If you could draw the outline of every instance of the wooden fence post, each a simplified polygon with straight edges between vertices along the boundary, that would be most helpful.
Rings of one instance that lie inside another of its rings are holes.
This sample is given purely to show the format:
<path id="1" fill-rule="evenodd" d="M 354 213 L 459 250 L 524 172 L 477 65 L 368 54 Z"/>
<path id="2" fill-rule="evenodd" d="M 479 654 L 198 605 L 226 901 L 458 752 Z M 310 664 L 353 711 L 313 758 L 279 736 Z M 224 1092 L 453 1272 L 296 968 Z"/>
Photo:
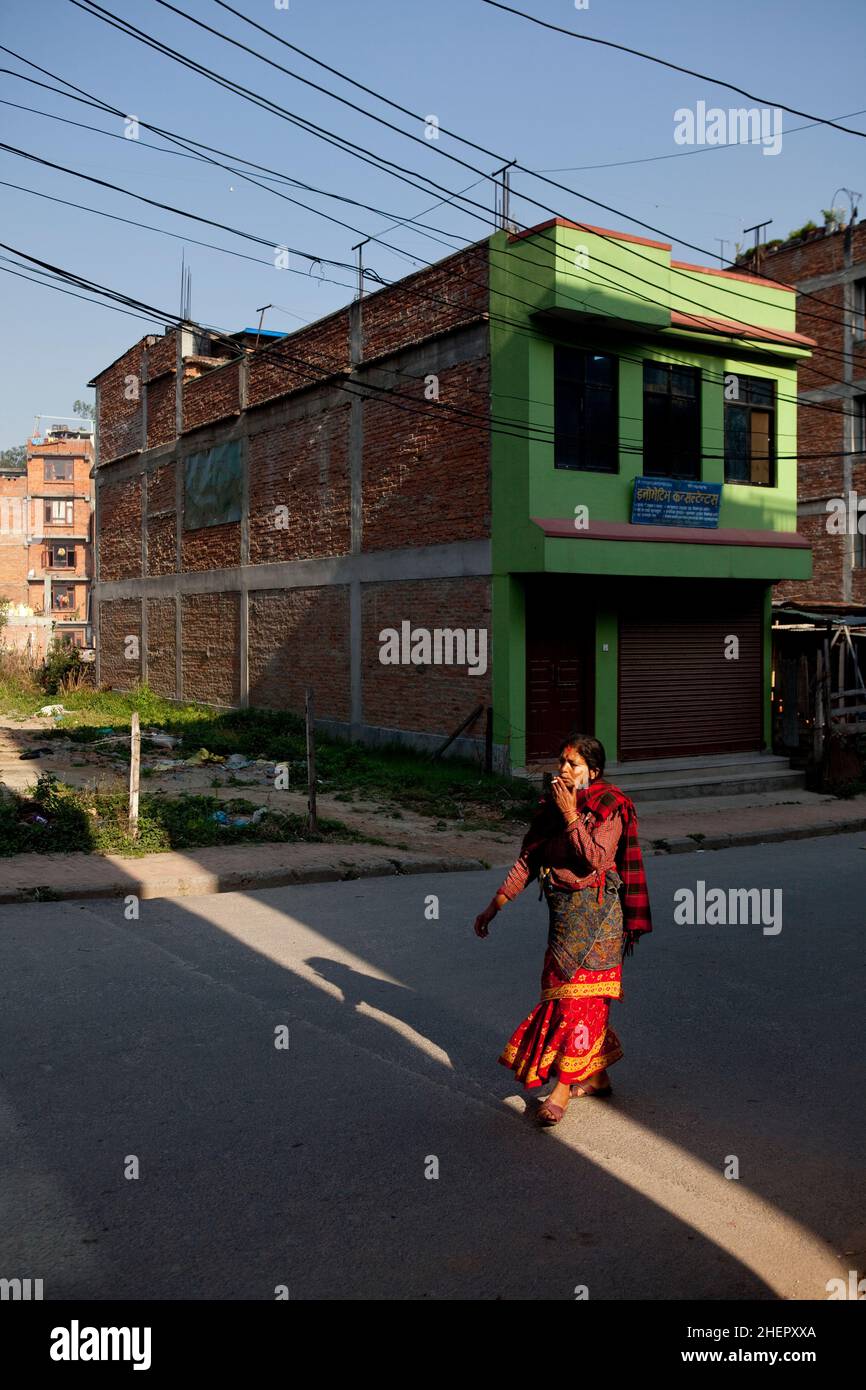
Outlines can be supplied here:
<path id="1" fill-rule="evenodd" d="M 314 693 L 313 688 L 306 688 L 305 705 L 306 748 L 308 783 L 308 828 L 313 832 L 317 832 L 316 785 L 315 737 L 314 724 Z"/>
<path id="2" fill-rule="evenodd" d="M 139 715 L 137 711 L 132 713 L 131 728 L 130 788 L 129 793 L 129 832 L 131 840 L 136 840 L 138 836 L 140 760 L 140 748 L 141 744 Z"/>

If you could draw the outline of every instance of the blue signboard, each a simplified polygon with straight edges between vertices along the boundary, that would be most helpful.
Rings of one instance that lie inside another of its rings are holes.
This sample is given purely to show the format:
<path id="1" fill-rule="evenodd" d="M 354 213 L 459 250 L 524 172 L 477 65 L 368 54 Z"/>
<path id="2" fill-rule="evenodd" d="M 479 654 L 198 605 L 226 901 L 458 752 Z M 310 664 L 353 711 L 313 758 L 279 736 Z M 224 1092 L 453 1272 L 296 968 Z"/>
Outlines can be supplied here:
<path id="1" fill-rule="evenodd" d="M 718 526 L 722 484 L 654 477 L 637 477 L 634 481 L 631 521 L 635 524 L 648 524 L 713 528 Z"/>

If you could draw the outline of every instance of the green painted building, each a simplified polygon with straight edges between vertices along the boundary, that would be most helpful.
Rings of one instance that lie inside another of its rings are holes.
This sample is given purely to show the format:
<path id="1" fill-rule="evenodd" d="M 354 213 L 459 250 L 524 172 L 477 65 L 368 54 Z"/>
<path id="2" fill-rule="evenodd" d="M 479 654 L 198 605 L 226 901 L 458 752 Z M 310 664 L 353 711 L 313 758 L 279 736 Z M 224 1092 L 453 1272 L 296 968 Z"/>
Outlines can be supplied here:
<path id="1" fill-rule="evenodd" d="M 490 341 L 494 738 L 517 768 L 551 758 L 563 730 L 574 725 L 597 732 L 612 760 L 635 760 L 758 751 L 770 744 L 770 587 L 779 580 L 809 578 L 812 552 L 796 530 L 796 368 L 813 343 L 795 331 L 795 293 L 768 280 L 672 261 L 670 245 L 556 220 L 521 234 L 497 233 L 490 241 Z"/>

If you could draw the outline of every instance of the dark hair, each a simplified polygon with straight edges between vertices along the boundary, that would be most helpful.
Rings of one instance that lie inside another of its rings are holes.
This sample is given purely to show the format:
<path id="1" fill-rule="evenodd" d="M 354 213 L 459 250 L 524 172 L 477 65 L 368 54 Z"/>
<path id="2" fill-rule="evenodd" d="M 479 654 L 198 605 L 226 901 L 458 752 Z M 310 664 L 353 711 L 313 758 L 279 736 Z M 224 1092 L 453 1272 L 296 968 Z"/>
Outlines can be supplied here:
<path id="1" fill-rule="evenodd" d="M 590 735 L 574 732 L 562 741 L 558 749 L 560 756 L 567 747 L 573 747 L 584 759 L 590 770 L 597 770 L 598 776 L 603 777 L 606 759 L 606 755 L 604 747 L 600 740 Z"/>

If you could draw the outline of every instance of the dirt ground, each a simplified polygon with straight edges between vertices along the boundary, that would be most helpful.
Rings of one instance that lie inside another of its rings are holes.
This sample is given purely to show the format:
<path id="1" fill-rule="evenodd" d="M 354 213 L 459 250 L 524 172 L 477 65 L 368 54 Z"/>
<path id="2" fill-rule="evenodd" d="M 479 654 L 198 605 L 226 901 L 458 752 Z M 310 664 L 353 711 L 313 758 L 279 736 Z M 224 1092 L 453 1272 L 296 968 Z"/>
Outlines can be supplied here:
<path id="1" fill-rule="evenodd" d="M 318 794 L 317 806 L 320 817 L 339 820 L 366 838 L 414 851 L 469 857 L 499 865 L 517 856 L 524 828 L 518 823 L 513 832 L 480 828 L 475 820 L 470 828 L 455 820 L 437 820 L 380 801 L 356 798 L 349 802 L 336 799 L 334 795 Z M 56 738 L 41 740 L 33 735 L 58 727 L 56 719 L 40 715 L 17 721 L 0 715 L 0 783 L 22 793 L 33 787 L 41 771 L 49 771 L 73 788 L 119 790 L 128 786 L 130 765 L 93 746 Z M 168 750 L 141 754 L 141 793 L 210 795 L 222 800 L 240 798 L 289 813 L 303 813 L 307 804 L 306 789 L 275 789 L 272 762 L 264 760 L 233 772 L 217 763 L 191 767 L 178 763 L 176 770 L 157 770 L 171 758 Z M 50 750 L 38 758 L 21 760 L 21 753 L 32 748 Z"/>

